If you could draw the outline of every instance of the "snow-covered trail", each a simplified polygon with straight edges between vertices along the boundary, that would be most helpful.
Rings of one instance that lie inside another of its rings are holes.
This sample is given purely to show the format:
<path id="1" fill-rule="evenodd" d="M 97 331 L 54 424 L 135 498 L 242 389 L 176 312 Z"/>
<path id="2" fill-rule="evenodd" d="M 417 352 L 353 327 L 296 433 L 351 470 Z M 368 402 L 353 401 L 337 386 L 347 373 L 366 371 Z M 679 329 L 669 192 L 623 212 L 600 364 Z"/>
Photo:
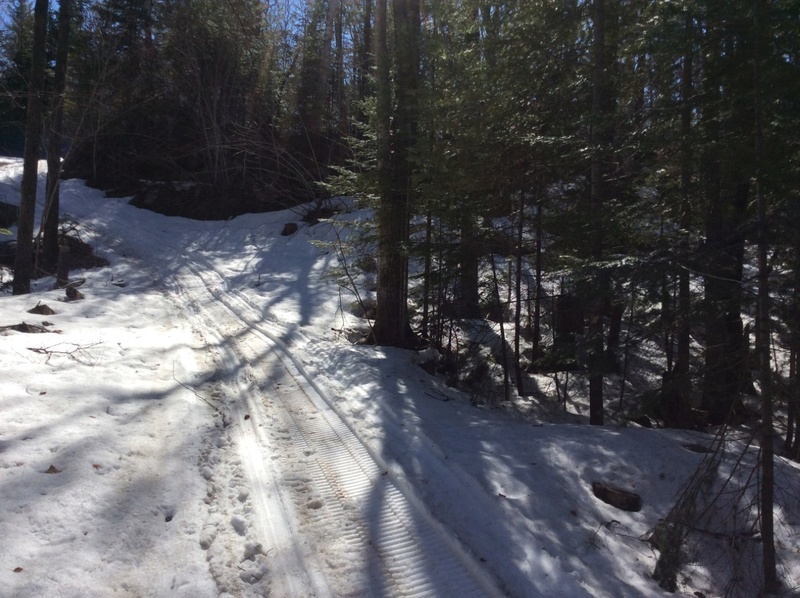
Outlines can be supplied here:
<path id="1" fill-rule="evenodd" d="M 279 314 L 265 314 L 226 281 L 225 262 L 211 259 L 202 251 L 186 251 L 201 244 L 197 237 L 191 240 L 169 231 L 162 216 L 153 215 L 152 222 L 113 242 L 115 251 L 134 256 L 158 278 L 156 284 L 176 306 L 182 306 L 192 328 L 201 336 L 217 370 L 194 391 L 224 415 L 219 447 L 212 446 L 203 465 L 212 501 L 222 496 L 222 489 L 237 496 L 242 505 L 213 505 L 202 539 L 214 575 L 222 590 L 244 595 L 299 596 L 471 596 L 501 595 L 493 580 L 442 524 L 435 520 L 407 484 L 400 486 L 339 416 L 293 354 L 289 344 L 303 341 L 297 326 L 282 322 Z M 109 201 L 92 214 L 95 224 L 118 222 L 126 206 Z M 231 552 L 245 555 L 239 563 L 224 562 Z M 217 559 L 214 545 L 220 542 L 224 548 Z"/>
<path id="2" fill-rule="evenodd" d="M 107 596 L 215 596 L 216 587 L 197 539 L 208 510 L 204 504 L 205 482 L 195 466 L 204 440 L 216 434 L 211 410 L 175 380 L 188 380 L 198 368 L 197 337 L 186 323 L 181 309 L 165 298 L 147 271 L 118 262 L 113 274 L 128 279 L 122 283 L 107 270 L 86 272 L 85 301 L 63 302 L 63 291 L 48 291 L 51 281 L 32 296 L 3 297 L 2 324 L 43 321 L 27 311 L 39 301 L 53 308 L 51 331 L 42 335 L 14 334 L 3 336 L 0 354 L 0 532 L 0 598 Z"/>
<path id="3" fill-rule="evenodd" d="M 499 594 L 493 583 L 450 534 L 419 505 L 401 491 L 324 398 L 280 336 L 291 329 L 264 320 L 256 308 L 227 287 L 224 276 L 200 255 L 190 256 L 173 278 L 176 300 L 191 307 L 196 327 L 204 331 L 219 353 L 228 390 L 239 397 L 231 403 L 234 416 L 233 433 L 246 474 L 257 539 L 269 556 L 272 595 L 285 596 L 315 595 L 432 596 L 478 596 Z"/>

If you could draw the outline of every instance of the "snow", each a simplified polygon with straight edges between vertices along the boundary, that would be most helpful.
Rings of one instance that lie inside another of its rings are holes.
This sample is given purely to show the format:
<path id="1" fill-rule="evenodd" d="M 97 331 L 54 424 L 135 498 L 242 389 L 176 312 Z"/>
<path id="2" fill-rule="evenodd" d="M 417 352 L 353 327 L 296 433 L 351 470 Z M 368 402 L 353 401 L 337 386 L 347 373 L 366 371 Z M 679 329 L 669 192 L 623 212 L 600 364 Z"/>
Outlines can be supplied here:
<path id="1" fill-rule="evenodd" d="M 597 428 L 559 417 L 521 417 L 515 412 L 471 405 L 469 398 L 419 368 L 420 356 L 408 351 L 349 344 L 339 331 L 359 324 L 343 307 L 353 300 L 327 273 L 338 264 L 335 252 L 320 243 L 334 239 L 333 223 L 303 224 L 295 211 L 243 216 L 223 223 L 170 218 L 134 208 L 74 180 L 62 183 L 62 215 L 78 223 L 81 235 L 110 266 L 71 274 L 84 279 L 81 301 L 66 301 L 51 279 L 38 280 L 31 296 L 0 295 L 0 326 L 48 321 L 46 333 L 0 332 L 0 597 L 125 596 L 377 596 L 398 594 L 370 543 L 382 550 L 377 502 L 406 501 L 411 507 L 392 507 L 409 528 L 429 530 L 437 539 L 421 543 L 453 554 L 484 595 L 537 596 L 665 596 L 651 577 L 658 554 L 643 538 L 667 514 L 687 480 L 706 455 L 686 448 L 713 442 L 706 434 L 612 426 Z M 798 466 L 780 460 L 778 469 L 786 500 L 778 512 L 780 570 L 789 592 L 800 584 Z M 364 495 L 336 485 L 333 462 L 324 461 L 323 426 L 333 451 L 341 440 L 353 468 L 370 483 Z M 596 499 L 590 486 L 598 480 L 639 493 L 644 503 L 640 512 L 624 512 Z M 699 559 L 681 576 L 682 595 L 714 595 L 715 561 Z M 18 202 L 21 162 L 9 159 L 0 169 L 4 202 Z M 56 310 L 50 317 L 26 313 L 40 301 Z M 286 238 L 279 234 L 287 221 L 299 222 L 299 232 Z M 434 595 L 451 596 L 445 582 L 433 581 Z M 433 579 L 424 554 L 415 565 Z"/>

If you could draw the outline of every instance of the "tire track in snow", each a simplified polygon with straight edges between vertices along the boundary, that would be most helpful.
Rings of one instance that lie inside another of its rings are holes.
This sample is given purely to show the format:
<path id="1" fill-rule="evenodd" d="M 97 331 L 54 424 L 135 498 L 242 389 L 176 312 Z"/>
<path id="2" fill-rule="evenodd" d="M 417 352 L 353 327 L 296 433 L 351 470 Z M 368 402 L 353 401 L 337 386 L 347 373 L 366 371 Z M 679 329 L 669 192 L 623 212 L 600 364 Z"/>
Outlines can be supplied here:
<path id="1" fill-rule="evenodd" d="M 379 455 L 372 454 L 339 416 L 275 330 L 303 338 L 300 329 L 277 322 L 266 323 L 256 306 L 235 290 L 229 289 L 225 278 L 197 253 L 190 255 L 198 264 L 187 263 L 176 269 L 167 248 L 186 259 L 185 250 L 157 232 L 145 229 L 131 248 L 165 266 L 156 280 L 182 304 L 190 306 L 204 334 L 211 336 L 228 378 L 224 386 L 240 399 L 224 401 L 234 424 L 228 427 L 236 437 L 241 463 L 249 484 L 252 527 L 268 558 L 271 597 L 312 596 L 501 596 L 495 582 L 447 529 L 432 517 L 408 484 L 384 474 L 386 468 Z M 246 561 L 231 561 L 225 565 L 235 573 Z M 263 583 L 258 584 L 241 595 L 253 595 Z M 350 577 L 342 576 L 341 568 L 350 566 Z M 308 544 L 325 539 L 326 546 Z M 293 382 L 284 389 L 280 379 Z M 228 481 L 239 485 L 234 474 Z M 157 255 L 150 248 L 161 247 Z M 272 375 L 263 369 L 272 366 Z"/>
<path id="2" fill-rule="evenodd" d="M 225 281 L 208 263 L 205 268 L 189 265 L 192 280 L 182 281 L 181 285 L 210 324 L 228 323 L 239 330 L 236 336 L 219 339 L 221 345 L 237 346 L 238 361 L 251 364 L 252 383 L 277 400 L 282 408 L 277 410 L 281 431 L 288 433 L 283 447 L 289 450 L 301 448 L 303 457 L 295 465 L 319 499 L 303 502 L 304 498 L 295 496 L 295 511 L 312 536 L 319 537 L 321 530 L 335 528 L 337 532 L 335 547 L 361 560 L 364 568 L 356 595 L 419 596 L 476 596 L 501 595 L 494 582 L 475 560 L 441 524 L 432 517 L 407 487 L 398 486 L 376 462 L 376 458 L 334 411 L 284 343 L 263 323 L 254 307 L 234 294 L 228 294 Z M 253 444 L 270 418 L 267 408 L 251 388 L 239 387 L 249 405 L 251 434 L 244 433 L 242 461 L 263 458 Z M 248 475 L 261 496 L 253 497 L 258 503 L 269 497 L 269 492 L 258 491 L 260 473 L 249 471 Z M 329 573 L 335 574 L 332 555 L 323 548 L 315 547 L 323 555 Z M 242 430 L 248 429 L 242 412 L 237 416 Z M 316 592 L 325 593 L 325 581 L 318 580 Z M 272 487 L 273 494 L 286 495 L 285 489 Z M 273 374 L 261 372 L 265 362 L 272 368 Z M 230 355 L 228 367 L 235 367 L 237 357 Z M 272 517 L 266 508 L 257 517 Z M 286 505 L 282 504 L 284 515 L 292 516 Z M 312 552 L 305 550 L 305 559 L 313 559 Z M 199 293 L 192 281 L 200 282 Z M 269 439 L 264 437 L 261 444 L 267 446 Z"/>
<path id="3" fill-rule="evenodd" d="M 280 473 L 269 457 L 274 451 L 263 429 L 265 417 L 256 409 L 259 402 L 258 389 L 251 366 L 257 356 L 240 337 L 242 330 L 241 322 L 231 318 L 230 312 L 215 302 L 204 301 L 205 286 L 200 285 L 200 292 L 193 288 L 192 280 L 175 280 L 179 295 L 187 300 L 195 317 L 218 351 L 221 369 L 226 376 L 224 387 L 240 400 L 227 400 L 226 405 L 242 469 L 246 478 L 252 512 L 248 518 L 261 549 L 248 549 L 267 554 L 269 566 L 270 596 L 289 598 L 300 596 L 330 597 L 334 595 L 328 581 L 322 573 L 323 567 L 309 550 L 298 541 L 298 528 L 292 523 L 299 519 L 287 494 L 279 485 Z M 232 519 L 227 524 L 240 528 L 236 531 L 244 536 L 246 532 L 244 522 Z M 250 573 L 243 568 L 241 578 L 246 581 L 248 575 L 260 575 L 257 570 Z M 218 525 L 227 525 L 223 520 Z"/>

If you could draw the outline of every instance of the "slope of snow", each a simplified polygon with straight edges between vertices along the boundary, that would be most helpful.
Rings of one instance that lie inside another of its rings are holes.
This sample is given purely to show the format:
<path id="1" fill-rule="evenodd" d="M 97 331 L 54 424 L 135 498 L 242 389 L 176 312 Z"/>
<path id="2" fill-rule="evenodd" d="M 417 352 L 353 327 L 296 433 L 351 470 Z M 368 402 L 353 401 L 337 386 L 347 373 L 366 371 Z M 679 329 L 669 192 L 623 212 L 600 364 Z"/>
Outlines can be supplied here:
<path id="1" fill-rule="evenodd" d="M 395 489 L 410 506 L 408 528 L 430 528 L 485 592 L 521 596 L 665 596 L 651 577 L 658 554 L 643 537 L 668 512 L 685 482 L 705 456 L 686 447 L 711 444 L 711 436 L 695 433 L 521 421 L 501 411 L 472 406 L 467 398 L 416 366 L 409 351 L 350 345 L 338 331 L 356 324 L 345 307 L 352 299 L 325 275 L 337 262 L 335 252 L 316 242 L 334 239 L 333 224 L 305 225 L 290 238 L 279 235 L 285 222 L 300 220 L 291 211 L 245 216 L 223 223 L 169 218 L 134 208 L 73 181 L 63 183 L 61 213 L 79 223 L 82 236 L 111 266 L 71 275 L 85 278 L 82 301 L 67 302 L 49 278 L 37 282 L 35 294 L 22 297 L 0 296 L 0 326 L 50 323 L 45 333 L 0 332 L 0 596 L 220 596 L 391 595 L 397 590 L 383 578 L 403 576 L 370 552 L 380 526 L 377 505 L 389 494 L 331 494 L 337 467 L 326 463 L 313 426 L 327 421 L 341 438 L 353 434 L 351 449 L 373 488 Z M 798 467 L 779 461 L 787 501 L 781 513 L 779 556 L 788 593 L 800 583 L 797 493 Z M 635 514 L 616 509 L 595 498 L 590 485 L 599 480 L 640 493 L 644 508 Z M 681 582 L 685 594 L 701 591 L 713 596 L 714 561 L 688 568 Z M 0 167 L 5 201 L 14 202 L 21 172 L 19 160 Z M 57 312 L 44 317 L 26 313 L 40 301 Z"/>

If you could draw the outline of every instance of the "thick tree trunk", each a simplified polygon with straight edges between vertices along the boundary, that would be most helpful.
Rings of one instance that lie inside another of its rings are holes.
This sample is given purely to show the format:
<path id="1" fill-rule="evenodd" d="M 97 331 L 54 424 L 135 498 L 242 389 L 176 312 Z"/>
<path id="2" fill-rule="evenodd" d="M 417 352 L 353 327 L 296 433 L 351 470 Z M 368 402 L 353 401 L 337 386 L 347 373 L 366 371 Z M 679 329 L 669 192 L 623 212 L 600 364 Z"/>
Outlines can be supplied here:
<path id="1" fill-rule="evenodd" d="M 396 107 L 393 120 L 394 130 L 389 130 L 391 99 L 389 59 L 386 40 L 386 0 L 379 0 L 376 13 L 376 45 L 378 68 L 377 113 L 379 186 L 381 195 L 378 217 L 378 252 L 377 311 L 372 341 L 379 345 L 408 346 L 412 343 L 407 304 L 408 284 L 408 249 L 411 205 L 413 197 L 410 152 L 416 138 L 417 96 L 419 69 L 419 6 L 417 0 L 397 0 L 393 3 L 396 61 Z"/>
<path id="2" fill-rule="evenodd" d="M 744 329 L 741 315 L 743 298 L 742 282 L 744 261 L 745 227 L 752 174 L 752 146 L 736 143 L 736 138 L 743 140 L 749 137 L 752 113 L 738 95 L 745 90 L 732 84 L 722 85 L 726 78 L 725 66 L 732 53 L 739 52 L 744 60 L 742 33 L 722 18 L 712 13 L 708 18 L 703 69 L 705 74 L 703 106 L 701 125 L 705 140 L 701 165 L 707 209 L 705 256 L 705 323 L 706 341 L 702 404 L 711 424 L 721 424 L 740 402 L 740 393 L 744 389 L 745 375 L 749 373 L 744 340 Z"/>
<path id="3" fill-rule="evenodd" d="M 722 26 L 711 15 L 707 24 L 706 47 L 703 68 L 705 74 L 703 94 L 703 107 L 700 125 L 706 140 L 701 161 L 701 173 L 707 212 L 705 249 L 703 269 L 707 273 L 704 282 L 705 357 L 702 404 L 710 424 L 720 424 L 727 418 L 739 394 L 739 374 L 744 367 L 742 349 L 743 327 L 741 316 L 741 277 L 743 257 L 743 240 L 737 240 L 738 206 L 746 206 L 748 189 L 746 184 L 735 189 L 723 184 L 722 126 L 720 108 L 725 98 L 722 91 L 720 57 L 723 51 Z"/>
<path id="4" fill-rule="evenodd" d="M 738 217 L 730 215 L 732 211 L 738 212 L 746 205 L 747 187 L 743 183 L 735 192 L 740 197 L 730 202 L 721 198 L 718 186 L 713 185 L 707 231 L 707 246 L 709 261 L 705 282 L 706 302 L 706 347 L 703 407 L 708 413 L 710 424 L 722 424 L 738 401 L 742 386 L 744 368 L 748 367 L 743 342 L 743 325 L 741 317 L 741 286 L 743 262 L 743 238 L 736 232 Z"/>
<path id="5" fill-rule="evenodd" d="M 472 214 L 467 212 L 462 218 L 460 241 L 458 251 L 459 259 L 457 293 L 455 299 L 455 315 L 460 318 L 472 319 L 481 317 L 479 301 L 479 266 L 480 262 L 479 251 Z"/>
<path id="6" fill-rule="evenodd" d="M 34 41 L 30 85 L 27 108 L 23 175 L 21 187 L 17 242 L 12 292 L 16 295 L 30 293 L 30 285 L 33 274 L 33 229 L 35 217 L 35 209 L 38 172 L 38 161 L 41 138 L 42 122 L 42 105 L 41 96 L 43 92 L 46 62 L 46 46 L 48 11 L 49 5 L 48 0 L 36 0 L 34 11 Z"/>

